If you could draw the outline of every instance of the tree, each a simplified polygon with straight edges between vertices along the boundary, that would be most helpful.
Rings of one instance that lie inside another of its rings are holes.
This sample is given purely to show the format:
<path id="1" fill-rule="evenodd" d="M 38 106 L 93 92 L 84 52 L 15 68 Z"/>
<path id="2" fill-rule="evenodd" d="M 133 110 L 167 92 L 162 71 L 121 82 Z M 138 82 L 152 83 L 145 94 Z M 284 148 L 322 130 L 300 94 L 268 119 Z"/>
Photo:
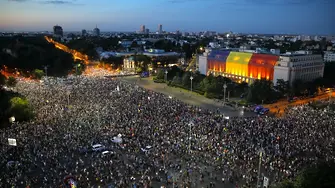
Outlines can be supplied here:
<path id="1" fill-rule="evenodd" d="M 335 164 L 332 162 L 328 163 L 322 163 L 315 165 L 309 167 L 302 171 L 295 181 L 295 187 L 298 188 L 307 188 L 328 187 L 335 187 Z"/>
<path id="2" fill-rule="evenodd" d="M 16 87 L 14 86 L 18 83 L 17 82 L 16 78 L 15 78 L 11 76 L 7 79 L 6 84 L 9 88 L 10 87 Z"/>
<path id="3" fill-rule="evenodd" d="M 211 74 L 209 75 L 205 78 L 204 78 L 200 84 L 200 88 L 205 92 L 210 93 L 217 93 L 217 92 L 219 88 L 218 89 L 218 84 L 216 78 Z"/>
<path id="4" fill-rule="evenodd" d="M 335 163 L 333 162 L 323 162 L 318 164 L 310 166 L 301 171 L 297 177 L 291 181 L 292 180 L 285 180 L 274 187 L 277 188 L 330 188 L 335 187 Z"/>
<path id="5" fill-rule="evenodd" d="M 6 77 L 0 73 L 0 89 L 2 89 L 2 86 L 5 85 L 6 81 Z"/>
<path id="6" fill-rule="evenodd" d="M 35 69 L 33 73 L 34 78 L 39 79 L 41 79 L 44 75 L 44 71 L 39 69 Z"/>
<path id="7" fill-rule="evenodd" d="M 190 82 L 191 72 L 188 71 L 184 73 L 182 77 L 182 84 L 185 86 L 190 86 L 190 84 L 191 80 Z"/>
<path id="8" fill-rule="evenodd" d="M 75 73 L 76 75 L 80 75 L 84 72 L 85 68 L 85 67 L 82 63 L 78 62 L 74 65 Z"/>
<path id="9" fill-rule="evenodd" d="M 326 62 L 325 65 L 324 72 L 324 76 L 323 76 L 326 88 L 327 87 L 331 87 L 335 86 L 335 76 L 334 71 L 335 73 L 335 62 Z"/>
<path id="10" fill-rule="evenodd" d="M 135 66 L 136 66 L 138 71 L 142 72 L 144 71 L 148 71 L 148 67 L 150 63 L 151 65 L 151 58 L 149 56 L 143 55 L 139 55 L 135 54 L 134 56 Z"/>
<path id="11" fill-rule="evenodd" d="M 169 80 L 174 78 L 174 76 L 181 77 L 182 77 L 182 75 L 183 71 L 177 66 L 172 66 L 170 70 L 168 72 L 168 78 Z"/>
<path id="12" fill-rule="evenodd" d="M 1 43 L 5 48 L 9 48 L 12 52 L 12 56 L 6 53 L 0 52 L 0 64 L 8 66 L 7 72 L 15 72 L 13 68 L 16 68 L 24 73 L 22 75 L 28 71 L 33 73 L 35 69 L 41 69 L 45 65 L 49 65 L 48 75 L 55 76 L 65 76 L 72 68 L 72 64 L 74 61 L 72 55 L 57 48 L 52 44 L 46 41 L 43 37 L 39 36 L 33 37 L 18 37 L 5 37 L 8 38 L 4 40 L 0 37 Z M 61 68 L 56 70 L 53 66 L 57 62 Z M 30 74 L 25 76 L 31 76 Z"/>
<path id="13" fill-rule="evenodd" d="M 188 59 L 192 58 L 192 54 L 194 53 L 194 50 L 192 49 L 190 44 L 189 43 L 185 43 L 184 45 L 183 43 L 182 49 L 185 54 L 186 59 Z"/>
<path id="14" fill-rule="evenodd" d="M 162 69 L 158 71 L 156 78 L 159 79 L 164 79 L 165 78 L 165 74 L 163 69 Z"/>
<path id="15" fill-rule="evenodd" d="M 250 87 L 248 92 L 252 92 L 246 96 L 248 96 L 247 100 L 250 102 L 258 103 L 269 102 L 275 99 L 274 91 L 272 87 L 272 82 L 268 80 L 264 79 L 260 79 L 262 80 L 256 80 Z"/>
<path id="16" fill-rule="evenodd" d="M 174 76 L 174 78 L 172 80 L 172 84 L 174 85 L 178 85 L 182 84 L 182 79 L 178 76 Z"/>
<path id="17" fill-rule="evenodd" d="M 131 45 L 131 48 L 135 48 L 139 47 L 139 46 L 136 41 L 133 41 Z"/>
<path id="18" fill-rule="evenodd" d="M 33 116 L 32 110 L 31 110 L 28 102 L 26 99 L 19 97 L 13 97 L 10 101 L 10 106 L 9 113 L 12 117 L 13 115 L 17 121 L 25 121 L 31 119 Z"/>
<path id="19" fill-rule="evenodd" d="M 302 80 L 298 79 L 296 80 L 294 80 L 292 85 L 291 92 L 294 96 L 301 96 L 305 94 L 306 92 L 306 86 L 304 82 Z"/>
<path id="20" fill-rule="evenodd" d="M 284 180 L 278 184 L 273 187 L 275 188 L 295 188 L 294 182 L 290 180 Z"/>
<path id="21" fill-rule="evenodd" d="M 121 68 L 123 64 L 123 58 L 121 57 L 114 56 L 110 56 L 107 58 L 102 59 L 103 62 L 107 62 L 105 63 L 111 64 L 112 68 L 115 69 Z"/>
<path id="22" fill-rule="evenodd" d="M 277 89 L 281 96 L 284 96 L 288 94 L 289 90 L 289 82 L 287 81 L 282 80 L 284 79 L 278 79 L 277 81 L 277 85 L 274 87 Z"/>
<path id="23" fill-rule="evenodd" d="M 306 87 L 306 94 L 310 95 L 314 95 L 318 90 L 318 87 L 314 81 L 310 81 L 305 83 Z"/>

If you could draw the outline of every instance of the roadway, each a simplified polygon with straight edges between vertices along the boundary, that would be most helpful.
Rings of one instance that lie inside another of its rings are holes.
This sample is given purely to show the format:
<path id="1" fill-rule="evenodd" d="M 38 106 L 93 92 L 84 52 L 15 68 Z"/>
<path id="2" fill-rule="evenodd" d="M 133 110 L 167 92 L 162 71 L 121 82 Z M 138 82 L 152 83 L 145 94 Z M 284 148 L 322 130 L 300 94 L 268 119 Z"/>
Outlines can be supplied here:
<path id="1" fill-rule="evenodd" d="M 269 108 L 271 113 L 275 114 L 280 117 L 284 115 L 285 108 L 286 108 L 289 106 L 295 106 L 309 103 L 310 102 L 318 101 L 319 100 L 325 100 L 329 99 L 330 95 L 332 95 L 332 97 L 335 97 L 335 92 L 330 93 L 332 94 L 328 93 L 324 94 L 311 98 L 300 99 L 292 102 L 288 102 L 287 100 L 281 100 L 273 104 L 262 105 L 266 108 Z"/>
<path id="2" fill-rule="evenodd" d="M 246 112 L 242 113 L 241 110 L 235 110 L 235 108 L 228 106 L 223 106 L 223 102 L 221 101 L 209 99 L 205 97 L 202 95 L 179 88 L 174 87 L 170 87 L 163 83 L 157 83 L 153 82 L 152 78 L 140 78 L 137 76 L 128 76 L 130 77 L 125 77 L 120 80 L 125 81 L 129 83 L 135 83 L 139 86 L 152 91 L 159 92 L 172 97 L 180 100 L 188 104 L 196 106 L 199 106 L 203 108 L 212 110 L 213 111 L 219 110 L 221 112 L 226 116 L 234 117 L 239 116 L 253 116 L 256 115 L 252 112 Z"/>

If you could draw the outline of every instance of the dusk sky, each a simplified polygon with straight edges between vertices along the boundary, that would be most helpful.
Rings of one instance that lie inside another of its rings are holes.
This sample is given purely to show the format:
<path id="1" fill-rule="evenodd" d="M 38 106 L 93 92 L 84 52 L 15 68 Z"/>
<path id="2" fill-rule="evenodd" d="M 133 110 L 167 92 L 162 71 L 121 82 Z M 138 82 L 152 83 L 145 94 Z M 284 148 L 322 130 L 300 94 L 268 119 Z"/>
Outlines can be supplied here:
<path id="1" fill-rule="evenodd" d="M 170 31 L 200 31 L 211 30 L 219 32 L 229 31 L 247 33 L 278 33 L 301 34 L 326 34 L 335 35 L 335 14 L 333 10 L 335 6 L 335 0 L 0 0 L 0 31 L 51 31 L 53 26 L 57 24 L 63 27 L 63 31 L 79 31 L 83 29 L 92 30 L 97 24 L 101 31 L 132 31 L 139 30 L 140 25 L 144 25 L 152 31 L 156 31 L 159 23 L 163 25 L 163 30 Z"/>

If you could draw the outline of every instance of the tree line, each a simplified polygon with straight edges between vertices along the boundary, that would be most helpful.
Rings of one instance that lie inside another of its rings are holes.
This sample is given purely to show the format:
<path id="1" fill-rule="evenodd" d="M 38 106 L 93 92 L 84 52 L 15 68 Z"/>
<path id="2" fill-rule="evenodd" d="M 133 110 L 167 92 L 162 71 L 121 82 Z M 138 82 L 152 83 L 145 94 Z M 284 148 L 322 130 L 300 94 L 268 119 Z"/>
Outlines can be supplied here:
<path id="1" fill-rule="evenodd" d="M 175 66 L 168 70 L 168 74 L 164 74 L 166 70 L 161 69 L 154 78 L 155 82 L 165 82 L 172 86 L 184 88 L 190 90 L 191 88 L 191 75 L 192 77 L 192 90 L 209 98 L 213 98 L 224 99 L 224 85 L 226 88 L 226 100 L 230 97 L 241 98 L 250 103 L 272 103 L 280 99 L 285 98 L 289 99 L 295 97 L 306 97 L 315 95 L 324 92 L 326 88 L 335 86 L 335 79 L 332 73 L 335 69 L 335 63 L 326 63 L 324 78 L 318 78 L 314 80 L 306 82 L 300 80 L 296 80 L 291 84 L 281 79 L 277 80 L 277 84 L 275 87 L 272 81 L 264 79 L 259 80 L 255 80 L 250 84 L 243 82 L 236 82 L 227 77 L 210 75 L 206 76 L 202 75 L 198 72 L 193 73 L 191 72 L 186 72 Z"/>

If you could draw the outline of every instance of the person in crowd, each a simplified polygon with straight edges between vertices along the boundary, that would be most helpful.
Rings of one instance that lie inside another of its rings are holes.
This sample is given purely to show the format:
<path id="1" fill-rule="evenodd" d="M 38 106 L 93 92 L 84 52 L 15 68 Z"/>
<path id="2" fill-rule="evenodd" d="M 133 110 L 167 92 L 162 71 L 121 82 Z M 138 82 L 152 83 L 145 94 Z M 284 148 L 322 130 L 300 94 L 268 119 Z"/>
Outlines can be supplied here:
<path id="1" fill-rule="evenodd" d="M 121 78 L 106 78 L 97 73 L 92 76 L 74 76 L 66 78 L 46 78 L 43 83 L 32 81 L 20 81 L 14 90 L 27 97 L 33 107 L 36 117 L 28 122 L 14 122 L 12 126 L 0 131 L 1 142 L 0 161 L 2 167 L 0 173 L 0 187 L 58 187 L 63 185 L 64 176 L 75 176 L 78 187 L 114 186 L 119 187 L 235 187 L 254 187 L 258 178 L 258 167 L 261 160 L 261 176 L 266 176 L 274 183 L 286 178 L 294 178 L 303 167 L 321 160 L 328 161 L 334 160 L 334 136 L 335 114 L 328 109 L 324 110 L 314 109 L 307 105 L 303 105 L 287 109 L 285 117 L 235 117 L 225 118 L 222 114 L 186 104 L 174 98 L 138 87 L 134 84 L 124 82 Z M 7 138 L 15 138 L 18 146 L 8 146 Z"/>

